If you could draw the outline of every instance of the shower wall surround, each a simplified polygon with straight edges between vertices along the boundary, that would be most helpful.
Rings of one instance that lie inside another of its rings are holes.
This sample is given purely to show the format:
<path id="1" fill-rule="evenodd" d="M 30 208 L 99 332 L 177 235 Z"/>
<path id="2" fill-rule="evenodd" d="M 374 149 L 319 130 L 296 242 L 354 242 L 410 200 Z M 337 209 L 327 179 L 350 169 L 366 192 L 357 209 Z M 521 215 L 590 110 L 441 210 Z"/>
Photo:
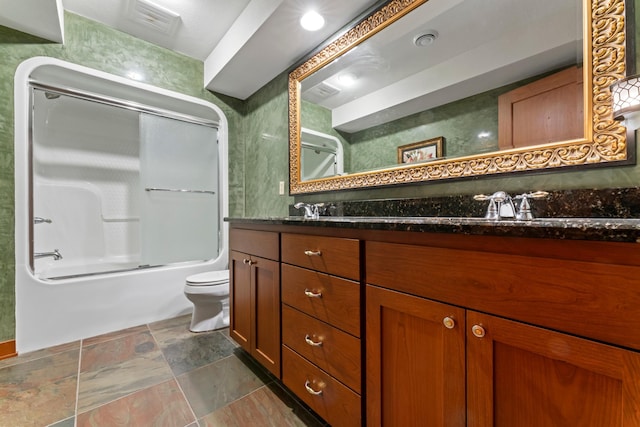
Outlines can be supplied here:
<path id="1" fill-rule="evenodd" d="M 65 45 L 56 44 L 0 26 L 0 111 L 0 342 L 15 339 L 15 313 L 14 211 L 14 164 L 13 81 L 16 68 L 23 60 L 36 56 L 50 56 L 120 76 L 128 77 L 128 73 L 136 73 L 146 83 L 203 99 L 213 103 L 221 108 L 229 121 L 229 158 L 230 216 L 243 215 L 244 170 L 242 163 L 244 153 L 241 147 L 244 103 L 233 98 L 216 96 L 203 88 L 203 63 L 143 41 L 95 22 L 73 14 L 65 13 Z"/>

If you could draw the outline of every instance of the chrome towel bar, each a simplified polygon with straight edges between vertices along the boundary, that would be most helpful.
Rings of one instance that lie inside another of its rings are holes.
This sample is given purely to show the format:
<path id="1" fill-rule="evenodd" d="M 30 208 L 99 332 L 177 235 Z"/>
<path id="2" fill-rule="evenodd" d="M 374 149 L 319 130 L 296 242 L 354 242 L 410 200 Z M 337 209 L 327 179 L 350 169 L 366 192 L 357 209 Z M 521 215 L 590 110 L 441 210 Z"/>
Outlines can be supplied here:
<path id="1" fill-rule="evenodd" d="M 150 191 L 169 192 L 177 192 L 192 193 L 211 194 L 215 194 L 215 191 L 201 190 L 177 189 L 155 188 L 145 188 L 145 191 L 150 192 Z"/>

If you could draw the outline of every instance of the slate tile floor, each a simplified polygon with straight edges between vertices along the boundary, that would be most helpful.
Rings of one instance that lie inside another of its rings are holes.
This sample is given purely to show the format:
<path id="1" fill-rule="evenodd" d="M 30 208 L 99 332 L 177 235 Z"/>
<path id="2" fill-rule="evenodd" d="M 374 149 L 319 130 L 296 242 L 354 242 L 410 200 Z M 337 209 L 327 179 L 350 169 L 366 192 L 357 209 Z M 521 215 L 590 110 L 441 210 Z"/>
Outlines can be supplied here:
<path id="1" fill-rule="evenodd" d="M 26 354 L 0 361 L 0 427 L 146 426 L 179 427 L 287 427 L 320 427 L 325 425 L 295 399 L 265 370 L 245 354 L 228 336 L 228 330 L 194 334 L 188 330 L 190 315 L 128 329 Z"/>

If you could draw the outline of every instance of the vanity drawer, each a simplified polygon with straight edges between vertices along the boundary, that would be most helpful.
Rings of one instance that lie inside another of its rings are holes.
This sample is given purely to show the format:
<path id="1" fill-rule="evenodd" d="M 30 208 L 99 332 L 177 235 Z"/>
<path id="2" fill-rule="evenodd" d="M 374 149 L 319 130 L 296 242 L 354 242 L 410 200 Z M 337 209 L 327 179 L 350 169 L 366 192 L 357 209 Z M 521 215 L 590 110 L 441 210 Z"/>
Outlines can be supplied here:
<path id="1" fill-rule="evenodd" d="M 283 302 L 323 321 L 331 324 L 355 336 L 360 338 L 360 284 L 356 282 L 282 263 L 281 270 L 281 298 Z"/>
<path id="2" fill-rule="evenodd" d="M 640 288 L 638 280 L 640 268 L 626 265 L 612 265 L 584 260 L 569 259 L 580 255 L 574 248 L 564 259 L 561 255 L 552 257 L 531 256 L 502 253 L 432 247 L 428 246 L 373 242 L 366 242 L 367 283 L 377 285 L 427 298 L 570 333 L 580 336 L 640 350 L 640 333 L 630 333 L 630 325 L 640 324 Z"/>
<path id="3" fill-rule="evenodd" d="M 361 387 L 361 343 L 359 339 L 286 305 L 282 305 L 282 339 L 283 343 L 355 391 L 360 393 Z M 321 343 L 319 346 L 313 343 Z"/>
<path id="4" fill-rule="evenodd" d="M 231 228 L 229 232 L 229 242 L 230 250 L 232 250 L 273 260 L 279 260 L 279 252 L 280 248 L 279 241 L 279 233 L 271 232 Z"/>
<path id="5" fill-rule="evenodd" d="M 284 345 L 282 349 L 283 373 L 283 383 L 333 427 L 361 427 L 361 400 L 360 396 L 308 361 Z"/>
<path id="6" fill-rule="evenodd" d="M 355 280 L 360 280 L 360 261 L 359 240 L 333 237 L 282 233 L 282 262 L 298 266 Z"/>

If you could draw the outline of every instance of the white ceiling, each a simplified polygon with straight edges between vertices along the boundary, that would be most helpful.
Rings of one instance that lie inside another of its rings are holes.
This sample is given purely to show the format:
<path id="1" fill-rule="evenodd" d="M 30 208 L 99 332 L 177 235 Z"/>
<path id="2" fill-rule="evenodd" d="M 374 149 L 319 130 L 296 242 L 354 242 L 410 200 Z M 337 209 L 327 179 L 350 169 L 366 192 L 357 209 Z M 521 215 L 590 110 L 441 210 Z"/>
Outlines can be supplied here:
<path id="1" fill-rule="evenodd" d="M 0 0 L 0 25 L 13 28 L 57 42 L 63 42 L 62 9 L 91 19 L 155 44 L 203 61 L 205 65 L 205 77 L 203 85 L 209 89 L 234 97 L 245 99 L 278 75 L 296 63 L 309 52 L 345 25 L 375 4 L 377 0 L 145 0 L 180 15 L 178 23 L 173 32 L 166 34 L 136 19 L 132 13 L 134 0 Z M 327 23 L 324 28 L 316 32 L 305 31 L 298 24 L 301 14 L 310 9 L 314 9 L 324 15 Z"/>
<path id="2" fill-rule="evenodd" d="M 63 43 L 63 15 L 62 0 L 51 0 L 47 1 L 31 0 L 0 0 L 0 25 L 56 42 Z"/>

